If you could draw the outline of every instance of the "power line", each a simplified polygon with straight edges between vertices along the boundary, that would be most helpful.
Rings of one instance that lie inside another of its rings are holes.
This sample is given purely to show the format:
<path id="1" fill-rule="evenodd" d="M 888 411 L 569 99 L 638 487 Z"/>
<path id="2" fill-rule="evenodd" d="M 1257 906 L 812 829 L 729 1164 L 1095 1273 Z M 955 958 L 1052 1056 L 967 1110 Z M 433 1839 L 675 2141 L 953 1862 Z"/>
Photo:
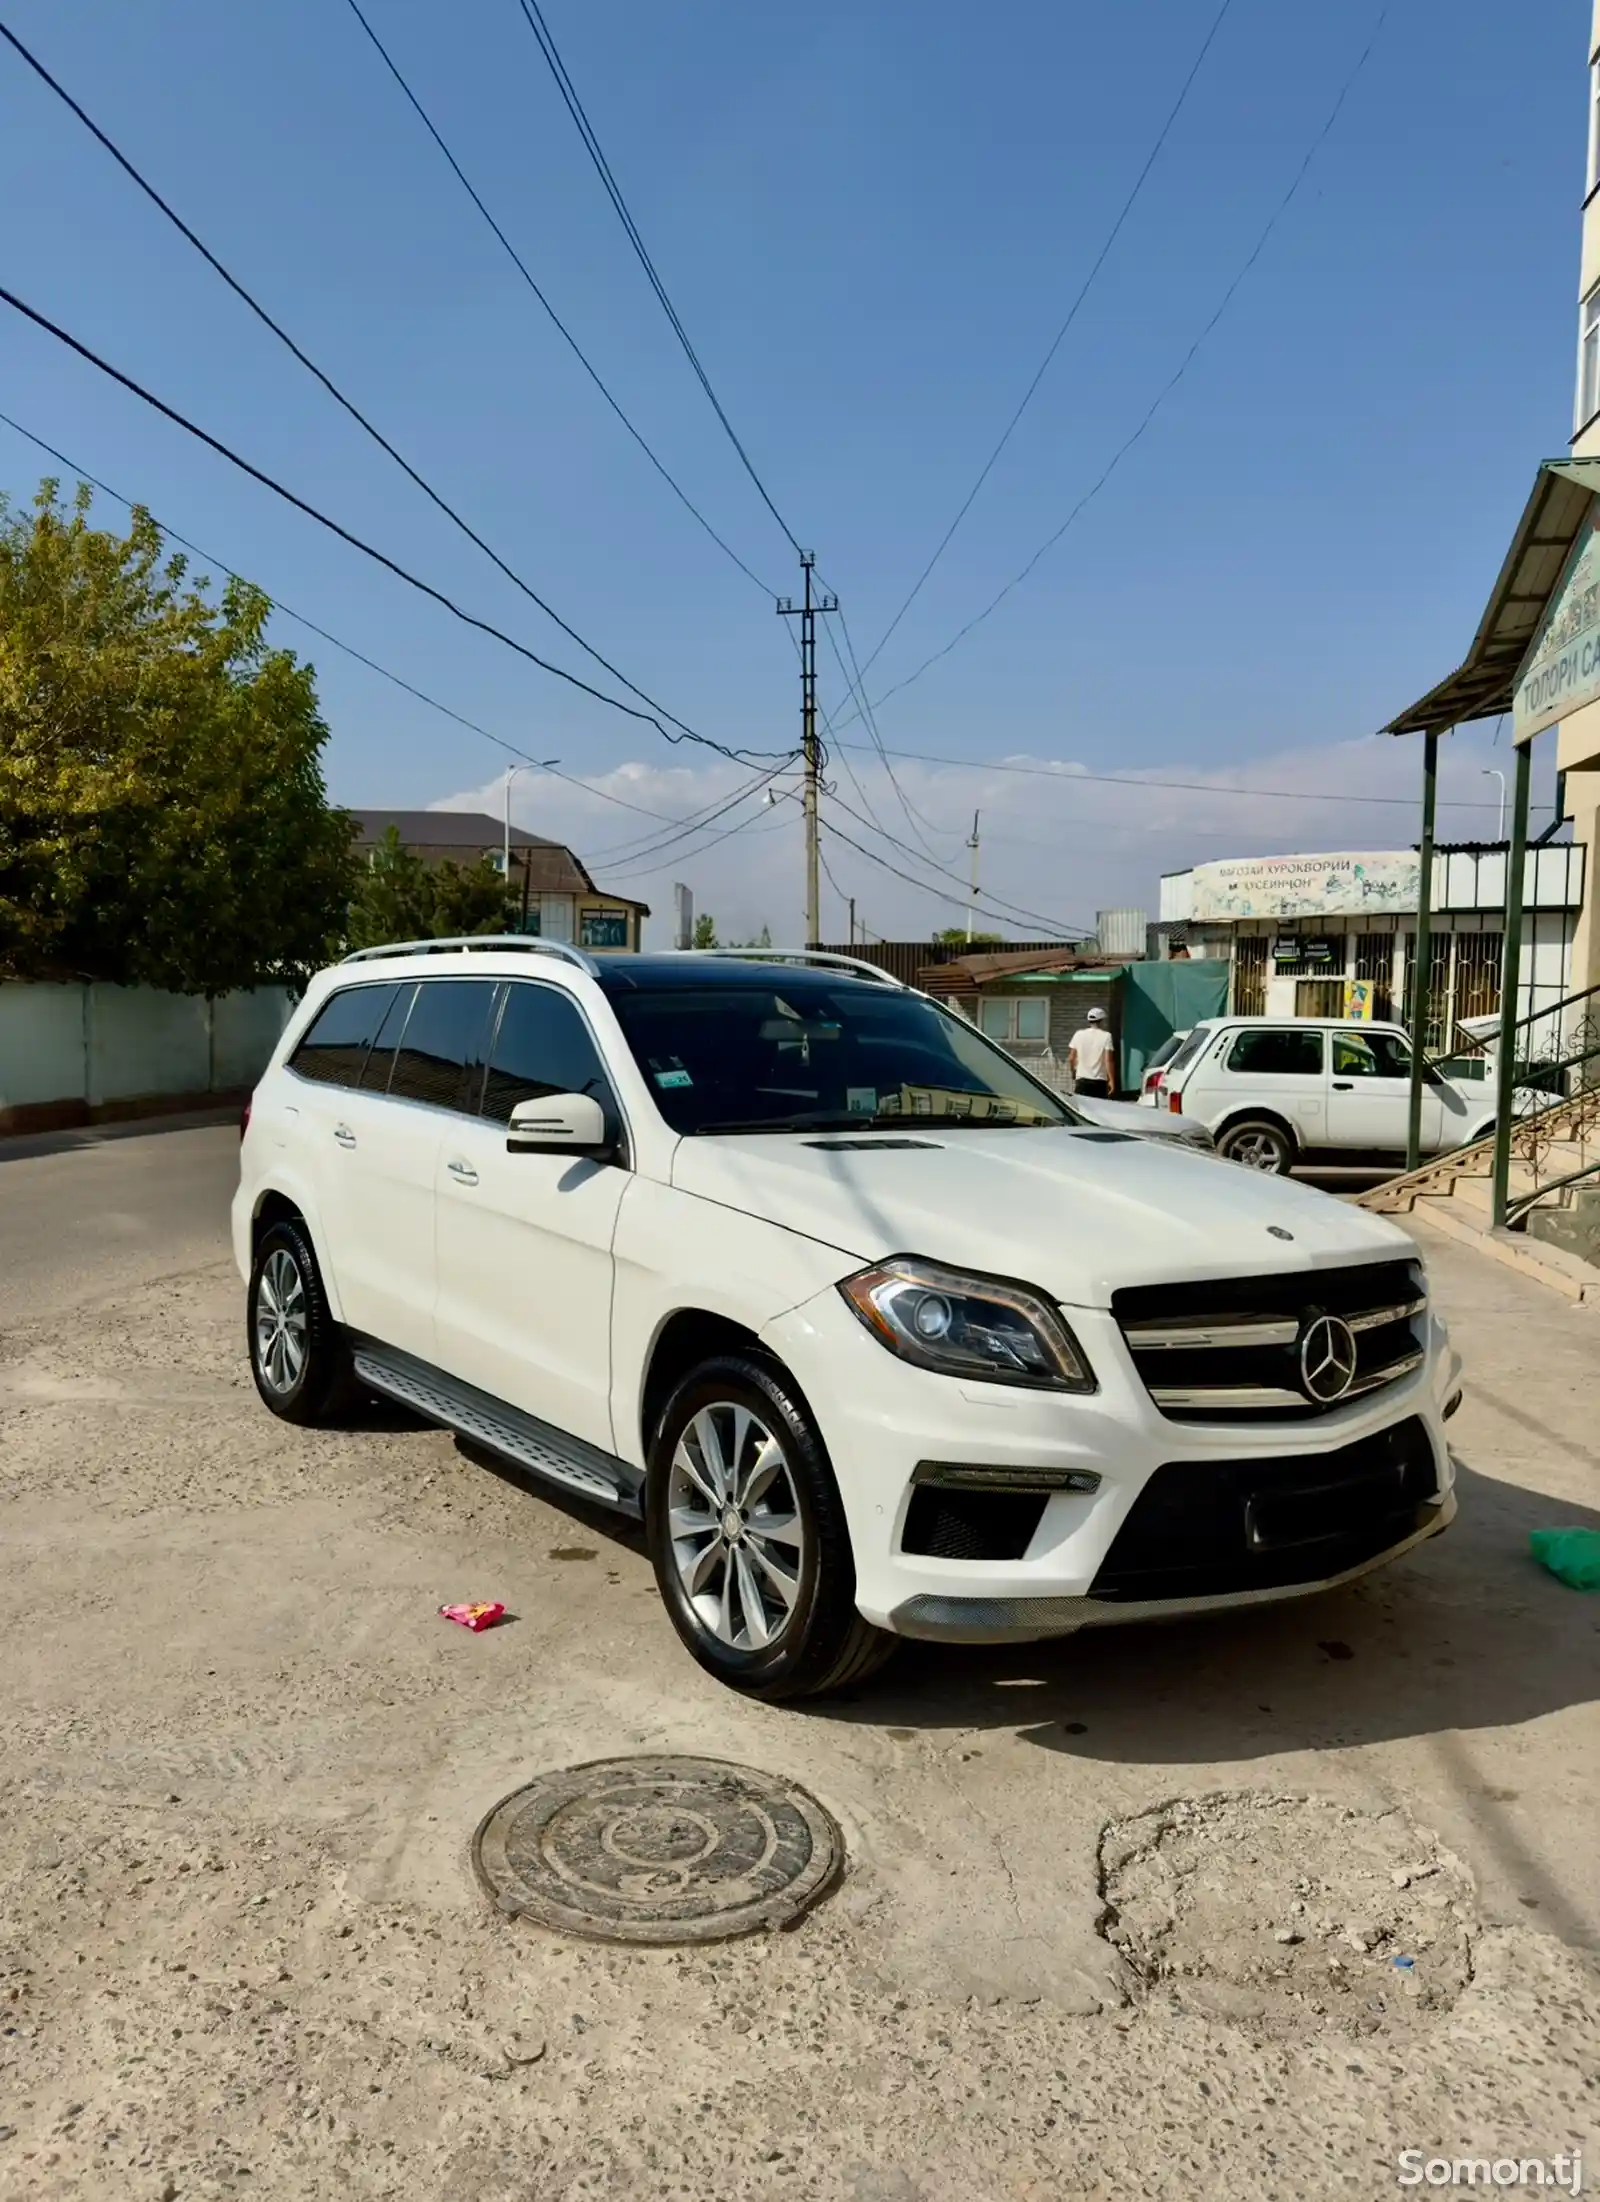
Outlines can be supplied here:
<path id="1" fill-rule="evenodd" d="M 774 754 L 737 751 L 689 728 L 674 734 L 660 719 L 592 686 L 580 677 L 547 660 L 488 621 L 476 615 L 319 510 L 136 381 L 7 288 L 0 286 L 1 300 L 184 431 L 226 459 L 233 466 L 468 625 L 488 635 L 563 682 L 628 717 L 650 725 L 672 745 L 687 739 L 742 764 L 769 762 Z M 790 762 L 792 751 L 781 762 Z"/>
<path id="2" fill-rule="evenodd" d="M 1290 790 L 1244 786 L 1234 787 L 1154 776 L 1098 774 L 1049 766 L 952 757 L 895 749 L 887 753 L 904 760 L 979 772 L 1003 772 L 1060 781 L 1069 785 L 1108 784 L 1150 789 L 1159 788 L 1227 797 L 1280 799 L 1298 802 L 1318 801 L 1416 809 L 1415 798 L 1351 794 L 1342 791 Z M 1497 808 L 1493 800 L 1439 798 L 1439 807 L 1482 809 Z M 867 743 L 838 744 L 839 749 L 853 748 L 862 754 L 871 754 Z"/>
<path id="3" fill-rule="evenodd" d="M 970 900 L 972 896 L 971 883 L 936 860 L 922 857 L 914 849 L 878 828 L 891 847 L 914 862 L 924 863 L 962 888 L 965 897 Z M 1020 918 L 1045 926 L 1058 926 L 1058 921 L 1043 918 L 1038 912 L 1011 903 L 1004 898 L 990 892 L 987 898 L 990 902 L 1011 913 L 1012 921 Z M 833 801 L 860 826 L 868 824 L 835 794 Z M 1089 938 L 1091 929 L 1068 927 L 1068 931 L 1076 931 Z"/>
<path id="4" fill-rule="evenodd" d="M 519 0 L 520 9 L 551 71 L 564 102 L 645 273 L 694 372 L 753 485 L 797 555 L 801 553 L 801 545 L 771 497 L 725 411 L 683 323 L 666 290 L 612 172 L 536 0 Z"/>
<path id="5" fill-rule="evenodd" d="M 1004 910 L 991 908 L 983 901 L 973 901 L 966 886 L 958 896 L 903 871 L 860 844 L 824 817 L 821 823 L 824 831 L 885 871 L 941 901 L 965 908 L 970 907 L 979 913 L 1007 923 L 1016 923 L 1015 916 Z M 1085 932 L 1066 933 L 1057 925 L 1042 927 L 1047 935 L 1060 940 L 1063 945 L 1071 946 L 1078 940 L 1094 937 Z"/>
<path id="6" fill-rule="evenodd" d="M 637 859 L 660 854 L 695 835 L 769 784 L 791 761 L 785 759 L 727 797 L 720 798 L 686 820 L 675 822 L 679 829 L 668 834 L 643 837 L 644 845 L 634 847 L 624 861 L 628 866 Z M 600 853 L 615 857 L 619 853 L 617 849 Z"/>
<path id="7" fill-rule="evenodd" d="M 754 827 L 759 813 L 755 813 L 712 837 L 700 847 L 692 851 L 675 855 L 666 862 L 637 870 L 627 866 L 622 867 L 619 876 L 630 881 L 652 876 L 660 871 L 675 869 L 687 862 L 697 860 L 715 846 L 739 833 Z M 781 830 L 781 826 L 769 826 L 758 830 L 764 834 Z"/>
<path id="8" fill-rule="evenodd" d="M 865 723 L 877 755 L 912 833 L 930 859 L 938 863 L 937 852 L 931 847 L 893 770 L 861 679 L 861 672 L 841 611 L 838 615 L 854 672 L 847 667 L 831 628 L 824 626 L 848 693 L 857 699 L 865 715 Z M 858 793 L 873 825 L 890 838 L 867 798 L 849 762 L 845 745 L 840 745 L 838 755 Z"/>
<path id="9" fill-rule="evenodd" d="M 929 578 L 984 485 L 1031 402 L 1117 240 L 1175 124 L 1233 0 L 1223 1 L 1146 159 L 1109 232 L 1031 381 L 940 541 L 861 670 L 869 671 Z"/>
<path id="10" fill-rule="evenodd" d="M 1327 118 L 1243 264 L 1169 380 L 1158 393 L 1136 427 L 1115 452 L 1099 477 L 1074 505 L 1063 522 L 985 606 L 907 676 L 884 690 L 875 700 L 876 707 L 909 686 L 952 651 L 991 614 L 1029 576 L 1099 494 L 1125 458 L 1141 440 L 1163 406 L 1187 374 L 1204 343 L 1220 322 L 1299 190 L 1316 155 L 1331 132 L 1356 81 L 1374 49 L 1390 11 L 1392 0 L 1384 0 L 1372 31 L 1355 64 L 1343 82 Z"/>
<path id="11" fill-rule="evenodd" d="M 270 606 L 412 697 L 520 760 L 537 765 L 551 777 L 587 795 L 673 827 L 690 828 L 712 822 L 704 814 L 732 807 L 722 798 L 715 798 L 688 814 L 676 817 L 620 797 L 529 753 L 411 683 L 293 607 L 262 590 Z M 75 475 L 131 511 L 150 508 L 139 505 L 1 410 L 0 421 Z M 259 585 L 152 514 L 151 518 L 163 536 L 242 584 L 254 588 Z M 647 834 L 617 845 L 586 853 L 586 862 L 600 863 L 619 850 L 635 850 L 638 840 L 651 841 L 657 837 Z M 757 774 L 733 799 L 738 800 L 764 786 L 792 760 L 786 757 L 776 768 Z"/>
<path id="12" fill-rule="evenodd" d="M 397 449 L 224 264 L 56 78 L 2 20 L 0 35 L 91 133 L 106 152 L 248 308 L 423 493 L 526 596 L 581 649 L 628 690 L 691 738 L 699 739 L 694 730 L 627 677 L 527 583 Z"/>
<path id="13" fill-rule="evenodd" d="M 348 0 L 352 13 L 481 216 L 489 226 L 527 286 L 604 399 L 675 496 L 715 544 L 769 597 L 774 593 L 725 540 L 679 484 L 607 386 L 460 165 L 453 152 L 356 0 Z"/>

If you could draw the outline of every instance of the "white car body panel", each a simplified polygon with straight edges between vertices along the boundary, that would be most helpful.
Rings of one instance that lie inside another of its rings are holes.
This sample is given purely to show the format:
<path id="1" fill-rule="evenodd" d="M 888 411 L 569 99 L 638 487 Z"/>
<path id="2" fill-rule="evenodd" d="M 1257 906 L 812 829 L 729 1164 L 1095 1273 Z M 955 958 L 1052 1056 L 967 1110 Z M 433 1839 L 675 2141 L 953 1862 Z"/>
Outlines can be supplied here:
<path id="1" fill-rule="evenodd" d="M 1089 1588 L 1140 1491 L 1163 1464 L 1320 1456 L 1417 1417 L 1437 1467 L 1437 1528 L 1454 1511 L 1444 1413 L 1460 1389 L 1460 1364 L 1436 1315 L 1416 1319 L 1417 1366 L 1391 1383 L 1306 1420 L 1176 1421 L 1157 1405 L 1112 1308 L 1117 1291 L 1252 1278 L 1315 1279 L 1323 1270 L 1421 1260 L 1397 1225 L 1289 1181 L 1218 1166 L 1194 1127 L 1123 1102 L 1080 1104 L 1092 1128 L 945 1128 L 931 1115 L 878 1132 L 679 1135 L 632 1057 L 599 975 L 510 947 L 473 952 L 466 975 L 498 981 L 537 979 L 576 999 L 603 1054 L 628 1132 L 624 1164 L 506 1151 L 504 1126 L 443 1109 L 309 1082 L 287 1064 L 330 989 L 356 979 L 462 977 L 463 961 L 424 954 L 318 974 L 255 1093 L 232 1218 L 236 1261 L 247 1276 L 263 1201 L 287 1202 L 305 1217 L 337 1319 L 641 1470 L 647 1464 L 643 1406 L 656 1347 L 675 1318 L 714 1316 L 781 1360 L 806 1398 L 829 1454 L 850 1528 L 861 1612 L 902 1633 L 1000 1639 L 1135 1617 L 1144 1607 L 1097 1605 Z M 1064 1309 L 1096 1387 L 1084 1395 L 943 1375 L 898 1358 L 863 1326 L 837 1287 L 858 1269 L 896 1254 L 1025 1283 Z M 919 1462 L 1077 1469 L 1100 1478 L 1094 1492 L 1054 1491 L 1021 1558 L 994 1562 L 906 1553 L 900 1540 Z M 1315 1589 L 1298 1585 L 1197 1600 L 1196 1609 Z M 1096 1137 L 1096 1125 L 1144 1136 Z"/>
<path id="2" fill-rule="evenodd" d="M 1103 1142 L 1073 1130 L 953 1130 L 941 1140 L 933 1118 L 910 1132 L 927 1147 L 874 1149 L 868 1142 L 849 1148 L 782 1134 L 684 1139 L 673 1162 L 673 1183 L 722 1210 L 750 1214 L 834 1245 L 867 1264 L 897 1253 L 921 1255 L 956 1268 L 1028 1281 L 1064 1305 L 1109 1308 L 1113 1290 L 1159 1277 L 1164 1283 L 1313 1268 L 1330 1262 L 1393 1259 L 1414 1253 L 1414 1243 L 1394 1223 L 1297 1184 L 1226 1169 L 1207 1158 L 1158 1142 Z"/>

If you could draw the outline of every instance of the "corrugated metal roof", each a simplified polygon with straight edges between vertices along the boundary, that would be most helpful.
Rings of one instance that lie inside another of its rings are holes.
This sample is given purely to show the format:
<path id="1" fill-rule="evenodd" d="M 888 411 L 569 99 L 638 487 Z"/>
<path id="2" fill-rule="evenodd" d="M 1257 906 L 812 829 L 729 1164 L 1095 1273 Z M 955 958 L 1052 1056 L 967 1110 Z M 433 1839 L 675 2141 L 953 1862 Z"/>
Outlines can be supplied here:
<path id="1" fill-rule="evenodd" d="M 1457 670 L 1379 730 L 1394 735 L 1447 731 L 1454 726 L 1507 712 L 1512 706 L 1517 676 L 1562 575 L 1593 496 L 1600 491 L 1600 458 L 1545 461 L 1541 466 L 1469 651 Z"/>

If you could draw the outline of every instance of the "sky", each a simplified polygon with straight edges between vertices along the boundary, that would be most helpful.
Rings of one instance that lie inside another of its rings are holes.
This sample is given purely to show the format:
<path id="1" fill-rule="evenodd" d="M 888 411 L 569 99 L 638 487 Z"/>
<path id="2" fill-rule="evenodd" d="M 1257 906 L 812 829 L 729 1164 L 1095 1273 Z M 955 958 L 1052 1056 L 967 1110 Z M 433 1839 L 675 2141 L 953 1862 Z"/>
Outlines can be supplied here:
<path id="1" fill-rule="evenodd" d="M 1231 854 L 1406 846 L 1417 834 L 1420 745 L 1373 732 L 1463 656 L 1538 465 L 1570 435 L 1585 131 L 1587 0 L 1349 0 L 1319 8 L 1230 0 L 1164 145 L 1014 434 L 913 607 L 872 657 L 1067 317 L 1218 15 L 1220 0 L 816 1 L 800 16 L 735 0 L 545 0 L 545 17 L 675 308 L 770 499 L 840 600 L 894 780 L 853 714 L 827 622 L 818 657 L 828 736 L 823 933 L 909 937 L 963 921 L 974 810 L 984 927 L 1027 939 L 1093 926 L 1099 908 L 1156 905 L 1160 873 Z M 427 137 L 345 0 L 220 9 L 197 0 L 0 0 L 0 15 L 240 279 L 516 573 L 634 684 L 713 744 L 774 761 L 798 739 L 797 653 L 771 593 L 798 593 L 796 553 L 739 462 L 603 192 L 516 0 L 362 0 L 368 17 L 524 262 L 641 435 L 750 574 L 702 531 L 586 376 Z M 316 664 L 335 802 L 501 809 L 510 749 L 557 765 L 514 780 L 516 822 L 573 843 L 603 883 L 651 902 L 661 941 L 678 879 L 727 934 L 803 938 L 803 856 L 795 774 L 728 758 L 611 710 L 419 597 L 0 305 L 0 409 L 85 469 L 459 717 L 434 709 L 283 615 L 273 634 Z M 629 698 L 341 413 L 8 47 L 0 47 L 1 282 L 309 501 L 538 654 Z M 1440 833 L 1491 837 L 1509 736 L 1484 726 L 1443 745 Z M 23 500 L 56 463 L 0 425 L 0 488 Z M 1077 513 L 992 615 L 923 667 Z"/>

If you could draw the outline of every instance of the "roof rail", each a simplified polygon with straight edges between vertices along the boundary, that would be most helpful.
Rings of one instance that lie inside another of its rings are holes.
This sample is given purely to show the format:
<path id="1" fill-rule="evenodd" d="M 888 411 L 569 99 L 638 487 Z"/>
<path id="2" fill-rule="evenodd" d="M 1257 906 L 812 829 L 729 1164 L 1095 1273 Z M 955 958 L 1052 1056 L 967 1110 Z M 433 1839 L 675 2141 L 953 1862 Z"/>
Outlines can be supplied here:
<path id="1" fill-rule="evenodd" d="M 575 965 L 594 977 L 600 969 L 595 959 L 572 944 L 522 935 L 474 935 L 385 944 L 350 952 L 341 961 L 346 964 L 369 960 L 439 954 L 520 952 L 557 958 Z"/>
<path id="2" fill-rule="evenodd" d="M 862 959 L 819 950 L 785 950 L 740 946 L 670 951 L 678 955 L 717 957 L 758 962 L 835 968 L 866 977 L 899 991 L 914 991 L 881 967 Z"/>

